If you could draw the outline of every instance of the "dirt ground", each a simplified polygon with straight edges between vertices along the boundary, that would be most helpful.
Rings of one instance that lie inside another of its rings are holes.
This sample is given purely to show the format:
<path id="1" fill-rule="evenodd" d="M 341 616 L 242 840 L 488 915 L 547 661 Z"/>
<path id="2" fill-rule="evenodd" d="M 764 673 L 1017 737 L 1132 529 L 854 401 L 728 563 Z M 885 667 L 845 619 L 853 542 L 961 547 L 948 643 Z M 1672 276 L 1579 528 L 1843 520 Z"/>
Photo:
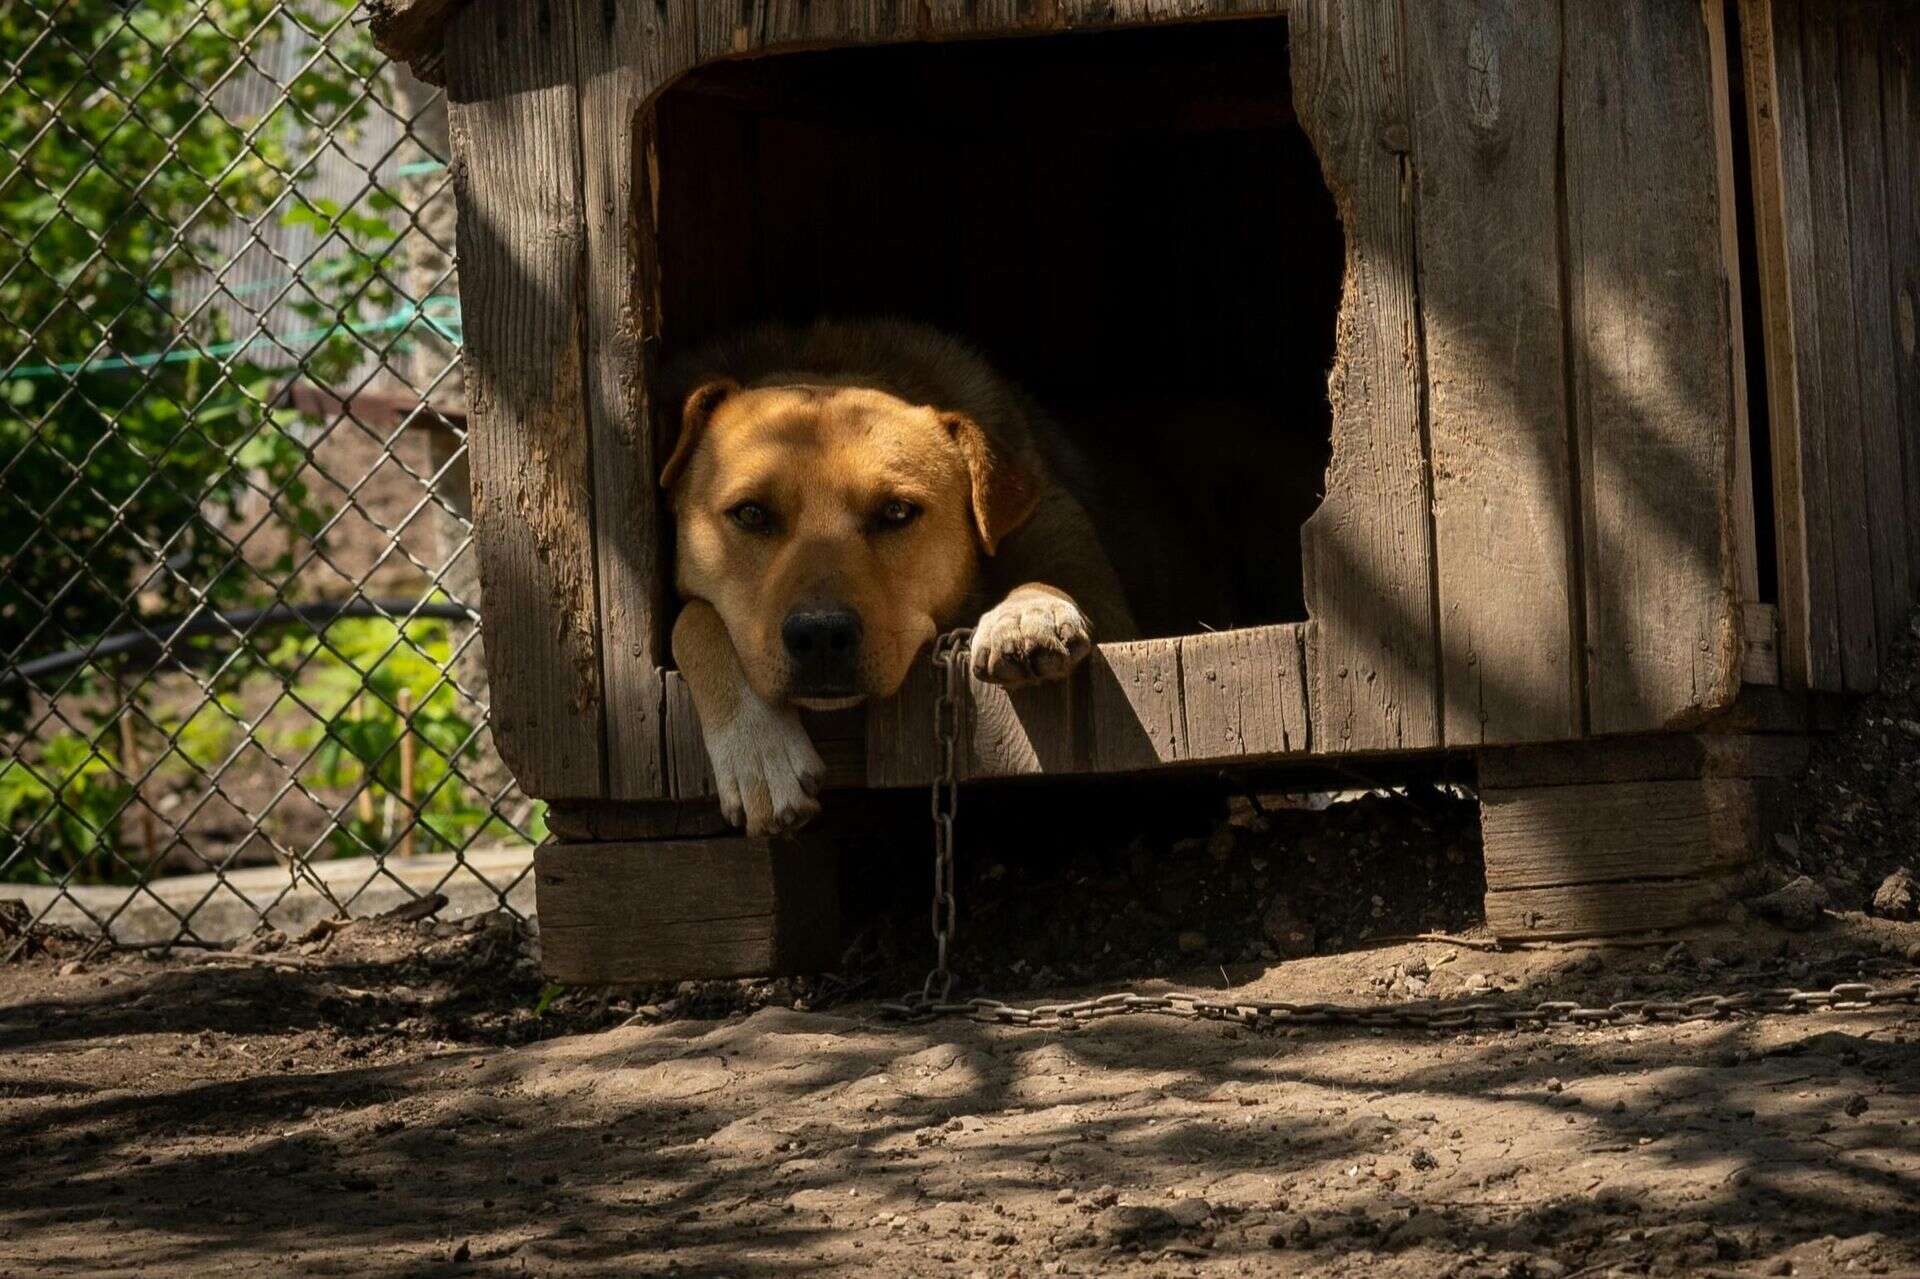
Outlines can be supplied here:
<path id="1" fill-rule="evenodd" d="M 1136 1015 L 1067 1032 L 953 1021 L 902 1026 L 876 1006 L 911 982 L 927 961 L 924 848 L 849 838 L 850 941 L 838 971 L 804 979 L 565 993 L 543 988 L 535 931 L 507 917 L 365 921 L 326 935 L 257 938 L 239 951 L 94 953 L 86 939 L 42 934 L 0 973 L 0 1275 L 25 1275 L 1106 1275 L 1321 1274 L 1511 1276 L 1920 1273 L 1920 1005 L 1692 1022 L 1465 1031 L 1331 1025 L 1255 1028 Z M 1670 999 L 1759 988 L 1912 985 L 1920 976 L 1920 900 L 1876 891 L 1920 841 L 1920 682 L 1903 672 L 1820 752 L 1796 815 L 1755 892 L 1808 872 L 1825 905 L 1778 928 L 1757 898 L 1726 927 L 1632 944 L 1495 950 L 1478 929 L 1479 855 L 1471 797 L 1443 788 L 1409 787 L 1317 812 L 1240 794 L 1179 803 L 1143 790 L 1080 794 L 1053 838 L 1020 843 L 1009 798 L 971 791 L 963 809 L 960 960 L 970 988 L 1025 1000 L 1109 990 L 1230 989 L 1242 997 L 1375 1005 Z"/>

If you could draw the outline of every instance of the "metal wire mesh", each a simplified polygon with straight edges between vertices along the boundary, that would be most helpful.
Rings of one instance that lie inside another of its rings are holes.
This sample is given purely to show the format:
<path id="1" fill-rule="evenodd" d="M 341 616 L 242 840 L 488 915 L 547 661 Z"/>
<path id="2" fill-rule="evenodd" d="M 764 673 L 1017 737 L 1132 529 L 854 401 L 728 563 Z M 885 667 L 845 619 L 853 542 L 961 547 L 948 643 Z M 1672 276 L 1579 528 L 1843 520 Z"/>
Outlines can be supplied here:
<path id="1" fill-rule="evenodd" d="M 225 941 L 267 922 L 286 927 L 313 913 L 361 912 L 441 890 L 479 908 L 512 904 L 525 888 L 526 848 L 544 835 L 541 809 L 519 795 L 491 748 L 466 500 L 464 416 L 444 105 L 439 93 L 379 58 L 350 0 L 34 0 L 0 7 L 0 730 L 0 898 L 23 897 L 31 914 L 140 944 Z"/>

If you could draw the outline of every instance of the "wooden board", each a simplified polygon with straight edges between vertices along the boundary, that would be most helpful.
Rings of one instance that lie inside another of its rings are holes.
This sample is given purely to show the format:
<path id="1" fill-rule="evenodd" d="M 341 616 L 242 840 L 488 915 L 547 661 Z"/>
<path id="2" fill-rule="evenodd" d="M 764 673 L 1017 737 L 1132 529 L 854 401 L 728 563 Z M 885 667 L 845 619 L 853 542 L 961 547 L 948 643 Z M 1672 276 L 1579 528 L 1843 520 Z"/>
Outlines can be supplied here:
<path id="1" fill-rule="evenodd" d="M 583 215 L 570 17 L 552 27 L 544 7 L 506 4 L 452 23 L 448 46 L 449 108 L 467 365 L 474 535 L 484 599 L 482 626 L 488 660 L 494 740 L 524 792 L 548 799 L 592 797 L 603 793 L 602 698 L 588 434 L 583 396 L 581 315 L 585 306 Z"/>
<path id="2" fill-rule="evenodd" d="M 1841 48 L 1842 116 L 1847 170 L 1848 218 L 1860 409 L 1868 496 L 1868 526 L 1872 556 L 1876 637 L 1883 653 L 1905 629 L 1911 605 L 1904 482 L 1893 335 L 1893 268 L 1888 237 L 1887 159 L 1883 147 L 1880 58 L 1887 16 L 1882 8 L 1853 5 L 1842 10 Z"/>
<path id="3" fill-rule="evenodd" d="M 1741 605 L 1741 620 L 1743 647 L 1741 663 L 1741 679 L 1745 686 L 1769 686 L 1780 684 L 1781 670 L 1779 644 L 1779 608 L 1775 605 L 1750 602 Z"/>
<path id="4" fill-rule="evenodd" d="M 660 554 L 663 526 L 656 476 L 661 456 L 653 436 L 646 372 L 659 320 L 640 257 L 651 250 L 651 200 L 646 175 L 636 166 L 637 117 L 645 100 L 664 74 L 656 45 L 653 56 L 628 61 L 619 50 L 635 41 L 642 12 L 634 6 L 570 5 L 580 85 L 579 124 L 586 232 L 585 384 L 593 480 L 605 698 L 607 794 L 615 799 L 648 799 L 670 794 L 662 748 L 662 680 L 666 569 Z"/>
<path id="5" fill-rule="evenodd" d="M 1630 0 L 1619 5 L 1566 5 L 1565 134 L 1568 302 L 1584 572 L 1589 730 L 1600 734 L 1684 725 L 1731 701 L 1739 687 L 1739 657 L 1730 520 L 1734 444 L 1727 283 L 1722 251 L 1709 44 L 1699 8 L 1660 0 Z"/>
<path id="6" fill-rule="evenodd" d="M 1477 754 L 1479 786 L 1496 792 L 1529 788 L 1709 778 L 1725 779 L 1760 778 L 1793 779 L 1804 772 L 1810 756 L 1810 738 L 1804 732 L 1775 734 L 1670 734 L 1488 749 Z"/>
<path id="7" fill-rule="evenodd" d="M 1617 881 L 1687 878 L 1725 871 L 1751 858 L 1749 813 L 1753 810 L 1752 784 L 1742 779 L 1682 780 L 1579 784 L 1510 790 L 1482 786 L 1480 797 L 1488 892 Z"/>
<path id="8" fill-rule="evenodd" d="M 1548 0 L 1473 0 L 1469 3 L 1406 4 L 1408 101 L 1416 166 L 1419 306 L 1427 369 L 1440 653 L 1444 682 L 1444 739 L 1450 745 L 1570 737 L 1581 731 L 1574 638 L 1576 593 L 1564 368 L 1557 176 L 1561 6 Z"/>
<path id="9" fill-rule="evenodd" d="M 1809 2 L 1803 10 L 1801 31 L 1809 173 L 1808 195 L 1816 254 L 1811 301 L 1815 314 L 1819 376 L 1818 416 L 1825 442 L 1828 477 L 1826 501 L 1834 544 L 1837 616 L 1842 673 L 1847 691 L 1869 691 L 1878 684 L 1878 663 L 1868 490 L 1858 374 L 1844 132 L 1841 110 L 1839 31 L 1830 5 Z M 1803 412 L 1812 407 L 1803 396 Z"/>
<path id="10" fill-rule="evenodd" d="M 1894 361 L 1903 467 L 1910 590 L 1920 600 L 1920 93 L 1916 93 L 1916 59 L 1920 57 L 1920 15 L 1907 14 L 1882 44 L 1882 118 L 1884 122 Z"/>
<path id="11" fill-rule="evenodd" d="M 1831 524 L 1816 301 L 1818 252 L 1811 194 L 1799 0 L 1741 0 L 1741 22 L 1755 209 L 1755 234 L 1766 367 L 1784 680 L 1793 687 L 1837 691 L 1843 688 L 1834 540 Z"/>
<path id="12" fill-rule="evenodd" d="M 1346 232 L 1346 271 L 1329 392 L 1333 410 L 1332 456 L 1325 499 L 1303 530 L 1306 601 L 1317 633 L 1309 652 L 1315 739 L 1327 751 L 1420 748 L 1440 742 L 1430 500 L 1420 391 L 1423 373 L 1414 291 L 1414 249 L 1406 101 L 1398 5 L 1391 0 L 1303 0 L 1289 9 L 1295 110 L 1320 158 Z"/>
<path id="13" fill-rule="evenodd" d="M 1170 764 L 1231 763 L 1303 753 L 1312 745 L 1301 624 L 1290 624 L 1100 646 L 1068 681 L 1010 691 L 968 679 L 959 696 L 957 775 L 965 779 L 1134 772 Z M 873 705 L 867 713 L 866 785 L 917 786 L 929 783 L 940 760 L 933 734 L 933 679 L 915 670 L 898 696 Z"/>
<path id="14" fill-rule="evenodd" d="M 718 837 L 706 839 L 544 845 L 535 851 L 535 883 L 543 971 L 553 980 L 569 984 L 629 984 L 686 979 L 754 976 L 819 971 L 839 959 L 837 865 L 829 842 Z"/>
<path id="15" fill-rule="evenodd" d="M 1498 938 L 1512 940 L 1566 940 L 1678 929 L 1721 920 L 1738 895 L 1739 881 L 1733 877 L 1710 877 L 1701 879 L 1630 882 L 1602 885 L 1582 884 L 1491 893 L 1484 898 L 1488 931 Z"/>
<path id="16" fill-rule="evenodd" d="M 1312 748 L 1305 690 L 1305 658 L 1299 626 L 1273 626 L 1182 637 L 1179 655 L 1187 757 L 1220 761 L 1261 753 L 1306 751 Z"/>

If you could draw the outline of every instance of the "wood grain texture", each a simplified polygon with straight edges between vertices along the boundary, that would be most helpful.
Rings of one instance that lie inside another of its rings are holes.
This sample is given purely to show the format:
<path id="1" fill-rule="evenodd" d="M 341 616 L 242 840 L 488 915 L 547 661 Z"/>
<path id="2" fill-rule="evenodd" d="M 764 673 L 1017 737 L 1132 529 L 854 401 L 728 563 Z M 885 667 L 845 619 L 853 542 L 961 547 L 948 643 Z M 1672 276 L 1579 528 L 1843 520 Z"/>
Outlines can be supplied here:
<path id="1" fill-rule="evenodd" d="M 1305 683 L 1305 660 L 1298 626 L 1271 626 L 1182 637 L 1179 656 L 1186 731 L 1186 748 L 1189 758 L 1226 760 L 1251 754 L 1311 750 Z"/>
<path id="2" fill-rule="evenodd" d="M 1810 756 L 1810 738 L 1803 732 L 1772 734 L 1669 734 L 1493 748 L 1477 753 L 1479 786 L 1505 793 L 1527 788 L 1712 778 L 1720 779 L 1795 778 L 1804 772 Z"/>
<path id="3" fill-rule="evenodd" d="M 1707 36 L 1721 250 L 1729 328 L 1733 426 L 1731 502 L 1731 547 L 1734 558 L 1737 598 L 1742 604 L 1760 599 L 1760 573 L 1752 430 L 1746 346 L 1744 283 L 1742 268 L 1731 75 L 1735 33 L 1728 30 L 1728 4 L 1721 0 L 1699 0 Z"/>
<path id="4" fill-rule="evenodd" d="M 570 4 L 540 6 L 509 4 L 468 11 L 450 27 L 448 54 L 450 119 L 467 367 L 474 535 L 483 593 L 482 626 L 489 667 L 493 734 L 503 758 L 527 794 L 551 800 L 602 794 L 602 699 L 588 438 L 582 388 L 583 228 Z"/>
<path id="5" fill-rule="evenodd" d="M 1332 455 L 1323 502 L 1302 531 L 1306 602 L 1318 636 L 1310 649 L 1315 739 L 1327 751 L 1415 748 L 1439 743 L 1430 503 L 1420 388 L 1423 375 L 1414 292 L 1414 240 L 1410 200 L 1409 137 L 1398 5 L 1391 0 L 1303 0 L 1289 10 L 1295 109 L 1315 148 L 1340 213 L 1346 240 L 1346 269 L 1329 390 L 1333 413 Z"/>
<path id="6" fill-rule="evenodd" d="M 1708 42 L 1699 8 L 1657 0 L 1635 0 L 1617 5 L 1566 5 L 1565 130 L 1567 272 L 1574 417 L 1580 460 L 1590 730 L 1600 734 L 1683 725 L 1732 700 L 1738 688 L 1739 655 L 1730 528 L 1733 432 L 1727 287 L 1722 256 Z"/>
<path id="7" fill-rule="evenodd" d="M 1834 538 L 1831 523 L 1816 300 L 1818 253 L 1812 203 L 1799 0 L 1741 0 L 1741 22 L 1755 212 L 1755 232 L 1771 444 L 1783 679 L 1793 687 L 1839 691 L 1845 684 L 1840 652 Z"/>
<path id="8" fill-rule="evenodd" d="M 1883 142 L 1880 48 L 1886 37 L 1887 12 L 1882 6 L 1853 4 L 1843 9 L 1840 36 L 1842 119 L 1847 171 L 1848 219 L 1860 415 L 1865 463 L 1877 641 L 1883 653 L 1905 629 L 1911 604 L 1904 482 L 1893 326 L 1893 265 L 1888 237 L 1887 162 Z"/>
<path id="9" fill-rule="evenodd" d="M 1732 868 L 1749 856 L 1740 810 L 1751 805 L 1751 788 L 1741 780 L 1704 781 L 1697 779 L 1569 785 L 1510 790 L 1483 786 L 1480 793 L 1488 892 L 1617 881 L 1691 877 Z"/>
<path id="10" fill-rule="evenodd" d="M 1843 679 L 1847 691 L 1868 691 L 1877 686 L 1879 661 L 1874 606 L 1873 561 L 1855 322 L 1844 125 L 1841 104 L 1839 31 L 1833 6 L 1808 2 L 1802 12 L 1801 33 L 1809 172 L 1808 191 L 1815 253 L 1811 302 L 1816 314 L 1819 385 L 1817 412 L 1826 447 L 1828 486 L 1826 502 L 1834 546 L 1837 618 Z M 1802 414 L 1814 405 L 1803 395 Z"/>
<path id="11" fill-rule="evenodd" d="M 1091 772 L 1137 771 L 1189 758 L 1178 640 L 1151 640 L 1103 645 L 1088 664 L 1091 740 L 1088 755 Z"/>
<path id="12" fill-rule="evenodd" d="M 642 243 L 651 248 L 651 193 L 636 160 L 641 106 L 666 75 L 661 46 L 639 39 L 643 8 L 579 2 L 571 6 L 579 88 L 579 123 L 586 236 L 585 394 L 590 434 L 604 685 L 607 794 L 614 799 L 650 799 L 670 794 L 663 751 L 662 657 L 666 630 L 666 568 L 660 554 L 664 526 L 657 484 L 658 462 L 646 389 L 652 335 L 659 331 L 651 290 L 641 269 Z M 629 60 L 619 52 L 630 45 L 645 49 L 648 55 Z"/>
<path id="13" fill-rule="evenodd" d="M 1468 3 L 1406 4 L 1408 88 L 1417 194 L 1419 299 L 1426 363 L 1445 740 L 1450 746 L 1577 736 L 1580 720 L 1574 653 L 1571 483 L 1564 375 L 1557 183 L 1560 40 L 1559 5 L 1551 0 L 1472 0 Z"/>
<path id="14" fill-rule="evenodd" d="M 1920 14 L 1908 13 L 1895 23 L 1882 44 L 1882 112 L 1886 166 L 1889 256 L 1891 269 L 1892 341 L 1902 457 L 1910 590 L 1920 600 L 1920 95 L 1916 95 L 1916 59 L 1920 59 Z"/>
<path id="15" fill-rule="evenodd" d="M 569 984 L 613 984 L 785 974 L 820 970 L 834 963 L 839 951 L 837 863 L 827 842 L 719 837 L 707 839 L 544 845 L 535 851 L 536 904 L 541 928 L 542 967 L 550 979 Z"/>
<path id="16" fill-rule="evenodd" d="M 1781 679 L 1781 667 L 1779 643 L 1779 609 L 1776 605 L 1745 602 L 1741 606 L 1742 639 L 1741 678 L 1744 685 L 1778 685 Z"/>
<path id="17" fill-rule="evenodd" d="M 1488 893 L 1485 899 L 1486 928 L 1502 940 L 1568 940 L 1670 930 L 1719 921 L 1738 895 L 1738 877 L 1710 878 L 1574 885 Z"/>
<path id="18" fill-rule="evenodd" d="M 697 799 L 713 797 L 717 791 L 691 691 L 679 671 L 662 672 L 665 764 L 670 794 L 679 799 Z"/>
<path id="19" fill-rule="evenodd" d="M 969 778 L 1133 772 L 1165 765 L 1235 762 L 1305 753 L 1312 747 L 1301 623 L 1099 646 L 1070 680 L 1011 691 L 969 679 L 960 696 L 959 776 Z M 938 762 L 932 735 L 933 682 L 916 672 L 898 695 L 868 710 L 866 780 L 868 786 L 918 786 L 928 783 Z"/>

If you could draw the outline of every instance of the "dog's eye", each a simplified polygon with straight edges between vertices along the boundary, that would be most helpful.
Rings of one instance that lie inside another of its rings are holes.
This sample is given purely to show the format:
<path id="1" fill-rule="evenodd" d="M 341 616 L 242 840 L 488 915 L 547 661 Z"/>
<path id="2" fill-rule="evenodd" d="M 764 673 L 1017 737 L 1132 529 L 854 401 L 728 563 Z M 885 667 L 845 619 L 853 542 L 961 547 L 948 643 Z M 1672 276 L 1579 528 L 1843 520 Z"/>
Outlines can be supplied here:
<path id="1" fill-rule="evenodd" d="M 766 531 L 772 524 L 772 513 L 762 504 L 750 501 L 741 503 L 728 510 L 728 516 L 742 529 L 753 532 Z"/>
<path id="2" fill-rule="evenodd" d="M 893 499 L 882 505 L 876 515 L 876 524 L 883 529 L 895 529 L 903 527 L 912 522 L 922 512 L 920 507 L 903 499 Z"/>

